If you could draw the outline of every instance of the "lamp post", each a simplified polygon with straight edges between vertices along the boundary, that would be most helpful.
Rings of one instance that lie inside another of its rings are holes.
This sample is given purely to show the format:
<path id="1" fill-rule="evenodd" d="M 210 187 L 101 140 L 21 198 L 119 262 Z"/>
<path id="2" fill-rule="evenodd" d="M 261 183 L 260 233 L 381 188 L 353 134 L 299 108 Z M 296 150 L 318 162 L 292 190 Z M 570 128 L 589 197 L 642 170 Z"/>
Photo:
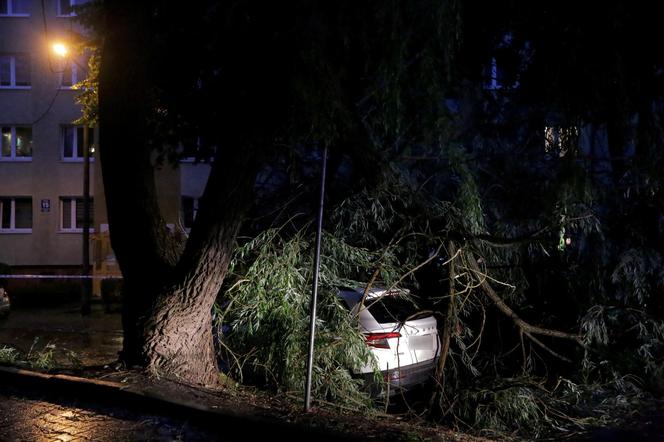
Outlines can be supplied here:
<path id="1" fill-rule="evenodd" d="M 90 267 L 89 244 L 90 246 L 90 172 L 89 129 L 86 123 L 83 129 L 83 163 L 84 167 L 83 172 L 83 225 L 82 240 L 83 244 L 82 249 L 82 272 L 83 278 L 82 282 L 81 315 L 89 315 L 91 311 L 91 290 Z"/>
<path id="2" fill-rule="evenodd" d="M 89 127 L 86 123 L 83 127 L 83 185 L 83 215 L 82 238 L 82 255 L 81 272 L 82 276 L 81 307 L 81 315 L 89 315 L 91 311 L 91 290 L 90 267 L 90 255 L 89 251 L 90 241 L 90 160 L 89 137 Z M 61 42 L 56 42 L 52 44 L 52 49 L 55 55 L 66 61 L 74 61 L 71 59 L 67 59 L 69 52 L 68 46 Z M 77 143 L 81 141 L 77 139 Z"/>
<path id="3" fill-rule="evenodd" d="M 318 284 L 322 230 L 323 212 L 324 208 L 325 188 L 328 149 L 325 145 L 323 152 L 321 171 L 320 188 L 315 245 L 313 271 L 313 277 L 312 292 L 310 304 L 310 319 L 309 342 L 307 363 L 306 367 L 305 390 L 304 411 L 309 413 L 311 405 L 311 392 L 312 376 L 316 323 L 316 311 L 318 292 Z"/>

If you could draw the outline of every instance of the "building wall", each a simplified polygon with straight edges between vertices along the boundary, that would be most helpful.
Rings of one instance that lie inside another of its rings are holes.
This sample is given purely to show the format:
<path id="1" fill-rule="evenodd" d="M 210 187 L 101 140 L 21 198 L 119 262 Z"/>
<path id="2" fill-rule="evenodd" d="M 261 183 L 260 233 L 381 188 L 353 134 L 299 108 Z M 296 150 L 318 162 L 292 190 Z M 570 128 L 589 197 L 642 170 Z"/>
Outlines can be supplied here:
<path id="1" fill-rule="evenodd" d="M 80 108 L 73 103 L 76 91 L 60 88 L 61 75 L 58 71 L 62 62 L 50 54 L 52 41 L 65 38 L 70 27 L 77 28 L 70 17 L 56 17 L 57 2 L 46 0 L 44 4 L 48 35 L 44 31 L 40 1 L 35 0 L 28 2 L 29 17 L 0 17 L 0 54 L 30 53 L 31 67 L 30 71 L 31 85 L 29 89 L 14 89 L 0 88 L 0 125 L 32 125 L 33 152 L 31 161 L 0 161 L 0 196 L 32 196 L 32 233 L 14 233 L 0 232 L 0 261 L 11 265 L 52 266 L 74 265 L 80 263 L 82 252 L 82 233 L 65 233 L 61 230 L 60 197 L 82 196 L 83 178 L 83 162 L 63 162 L 61 151 L 61 137 L 62 125 L 67 125 L 80 116 Z M 50 202 L 50 210 L 41 208 L 42 200 Z M 94 198 L 95 186 L 91 186 L 91 194 Z M 90 177 L 94 183 L 94 170 Z"/>
<path id="2" fill-rule="evenodd" d="M 42 19 L 41 0 L 28 0 L 28 17 L 15 17 L 0 16 L 0 54 L 29 53 L 31 62 L 30 76 L 31 86 L 27 89 L 0 87 L 0 126 L 32 125 L 33 152 L 31 161 L 0 161 L 0 197 L 32 197 L 32 232 L 26 233 L 0 231 L 0 262 L 24 268 L 73 269 L 82 262 L 82 232 L 65 232 L 61 227 L 61 197 L 81 197 L 83 193 L 83 161 L 62 160 L 62 127 L 70 124 L 81 115 L 81 109 L 74 101 L 77 91 L 60 87 L 63 61 L 52 52 L 52 44 L 56 41 L 66 41 L 70 29 L 81 30 L 72 17 L 58 17 L 56 0 L 43 1 L 46 21 L 46 32 Z M 175 226 L 180 224 L 180 209 L 181 195 L 197 198 L 201 195 L 209 172 L 209 166 L 184 163 L 178 166 L 164 165 L 156 171 L 156 182 L 162 214 L 168 224 Z M 100 233 L 108 229 L 100 163 L 92 158 L 90 192 L 94 202 L 94 230 Z M 50 209 L 42 209 L 42 201 L 50 203 Z M 94 244 L 90 256 L 95 259 Z M 86 60 L 78 59 L 78 63 L 84 65 Z"/>

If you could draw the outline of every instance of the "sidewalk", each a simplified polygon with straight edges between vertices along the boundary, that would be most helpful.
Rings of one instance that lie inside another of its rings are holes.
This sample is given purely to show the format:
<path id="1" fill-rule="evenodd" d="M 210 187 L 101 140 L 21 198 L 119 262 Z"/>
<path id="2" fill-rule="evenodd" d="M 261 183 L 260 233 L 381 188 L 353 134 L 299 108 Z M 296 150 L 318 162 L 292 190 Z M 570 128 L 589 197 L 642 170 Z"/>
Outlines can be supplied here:
<path id="1" fill-rule="evenodd" d="M 65 375 L 52 375 L 8 367 L 0 367 L 0 394 L 4 387 L 31 393 L 36 392 L 47 399 L 65 396 L 85 401 L 91 401 L 100 406 L 118 407 L 131 412 L 157 415 L 184 420 L 205 429 L 218 431 L 224 440 L 234 440 L 242 438 L 258 438 L 268 434 L 272 437 L 299 439 L 303 437 L 312 438 L 318 441 L 337 440 L 361 440 L 357 436 L 322 427 L 320 423 L 313 421 L 289 421 L 264 414 L 257 408 L 254 415 L 244 410 L 223 409 L 164 395 L 158 391 L 120 383 Z"/>
<path id="2" fill-rule="evenodd" d="M 70 442 L 92 441 L 97 442 L 142 441 L 164 442 L 181 441 L 227 441 L 231 439 L 222 436 L 218 428 L 202 428 L 184 419 L 165 417 L 153 414 L 128 410 L 124 407 L 101 404 L 95 401 L 78 398 L 68 395 L 56 396 L 52 394 L 46 397 L 38 392 L 9 386 L 0 386 L 0 439 L 11 441 L 51 441 Z"/>

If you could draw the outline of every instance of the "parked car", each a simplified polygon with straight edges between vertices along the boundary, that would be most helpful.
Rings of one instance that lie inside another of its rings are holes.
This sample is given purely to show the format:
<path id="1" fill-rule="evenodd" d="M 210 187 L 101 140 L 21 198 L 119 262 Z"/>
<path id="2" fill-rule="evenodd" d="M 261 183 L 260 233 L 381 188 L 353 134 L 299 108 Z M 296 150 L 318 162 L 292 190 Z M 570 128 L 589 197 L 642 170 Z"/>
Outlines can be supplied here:
<path id="1" fill-rule="evenodd" d="M 3 287 L 0 287 L 0 317 L 5 317 L 9 315 L 10 309 L 10 301 L 8 296 L 7 293 Z"/>
<path id="2" fill-rule="evenodd" d="M 418 308 L 410 299 L 409 293 L 404 290 L 395 290 L 389 291 L 383 288 L 373 288 L 368 291 L 366 298 L 362 304 L 364 289 L 346 289 L 339 291 L 339 295 L 354 314 L 358 314 L 360 326 L 383 377 L 383 385 L 375 385 L 373 374 L 373 365 L 367 364 L 356 374 L 364 377 L 375 395 L 388 393 L 393 395 L 424 383 L 430 379 L 434 373 L 440 348 L 440 344 L 436 318 L 430 314 L 418 314 Z"/>

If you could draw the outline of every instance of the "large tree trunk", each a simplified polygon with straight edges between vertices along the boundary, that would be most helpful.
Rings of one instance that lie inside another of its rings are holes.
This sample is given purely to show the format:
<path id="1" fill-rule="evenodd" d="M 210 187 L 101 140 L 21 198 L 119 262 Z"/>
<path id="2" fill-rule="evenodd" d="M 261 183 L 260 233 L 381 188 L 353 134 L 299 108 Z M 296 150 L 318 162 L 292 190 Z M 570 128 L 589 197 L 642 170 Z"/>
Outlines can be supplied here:
<path id="1" fill-rule="evenodd" d="M 112 245 L 124 278 L 123 297 L 123 322 L 124 340 L 120 360 L 130 366 L 143 367 L 156 374 L 195 384 L 214 385 L 218 378 L 211 329 L 211 309 L 226 274 L 237 234 L 250 201 L 258 163 L 255 153 L 249 146 L 235 146 L 232 152 L 227 149 L 215 160 L 193 229 L 184 249 L 181 253 L 166 228 L 158 203 L 146 121 L 150 115 L 150 66 L 149 40 L 150 2 L 115 1 L 106 3 L 106 25 L 99 83 L 100 155 Z"/>
<path id="2" fill-rule="evenodd" d="M 249 156 L 250 148 L 226 153 L 217 159 L 211 173 L 190 238 L 170 278 L 160 278 L 168 284 L 156 292 L 151 303 L 138 319 L 139 327 L 125 328 L 125 333 L 133 333 L 134 340 L 138 345 L 127 359 L 141 361 L 144 366 L 155 373 L 202 385 L 213 385 L 219 380 L 213 342 L 211 310 L 226 275 L 238 232 L 250 201 L 257 168 L 253 157 Z"/>

